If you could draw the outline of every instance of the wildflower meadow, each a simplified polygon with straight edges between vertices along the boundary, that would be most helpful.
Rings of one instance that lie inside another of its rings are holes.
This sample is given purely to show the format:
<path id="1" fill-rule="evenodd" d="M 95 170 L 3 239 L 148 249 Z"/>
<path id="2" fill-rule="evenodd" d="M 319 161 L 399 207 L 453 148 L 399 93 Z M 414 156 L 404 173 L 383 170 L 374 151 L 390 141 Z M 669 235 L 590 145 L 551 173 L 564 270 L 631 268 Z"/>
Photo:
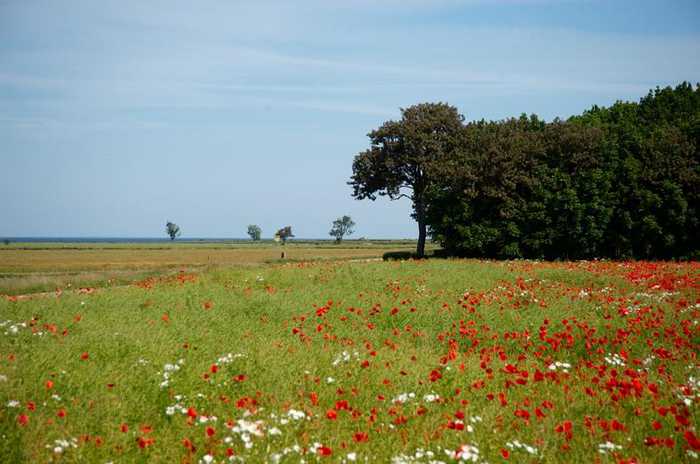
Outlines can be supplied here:
<path id="1" fill-rule="evenodd" d="M 595 261 L 569 262 L 435 260 L 283 263 L 151 277 L 132 285 L 24 299 L 5 296 L 0 304 L 0 462 L 196 463 L 255 462 L 334 462 L 443 463 L 570 462 L 637 463 L 700 462 L 699 402 L 700 398 L 699 264 Z"/>

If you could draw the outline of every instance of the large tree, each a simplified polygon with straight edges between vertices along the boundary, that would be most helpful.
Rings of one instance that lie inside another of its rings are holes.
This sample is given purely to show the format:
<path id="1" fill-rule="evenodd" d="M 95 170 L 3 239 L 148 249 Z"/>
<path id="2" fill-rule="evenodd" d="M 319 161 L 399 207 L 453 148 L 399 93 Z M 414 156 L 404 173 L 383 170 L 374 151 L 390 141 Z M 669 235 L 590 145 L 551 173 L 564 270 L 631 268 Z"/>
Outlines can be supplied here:
<path id="1" fill-rule="evenodd" d="M 425 255 L 427 193 L 434 183 L 439 172 L 461 147 L 460 139 L 463 135 L 463 117 L 456 108 L 444 103 L 422 103 L 401 110 L 402 118 L 398 121 L 388 121 L 368 134 L 371 142 L 370 148 L 358 154 L 353 161 L 353 174 L 349 183 L 353 188 L 353 198 L 374 200 L 379 196 L 386 196 L 393 200 L 407 198 L 412 201 L 413 210 L 412 217 L 417 221 L 419 230 L 417 249 L 418 258 Z"/>
<path id="2" fill-rule="evenodd" d="M 619 102 L 608 108 L 594 107 L 582 115 L 546 123 L 534 115 L 492 122 L 476 121 L 466 125 L 463 149 L 446 162 L 427 195 L 426 221 L 430 235 L 452 254 L 473 257 L 575 259 L 609 257 L 617 259 L 696 259 L 700 254 L 697 238 L 700 234 L 700 88 L 684 83 L 674 88 L 656 89 L 638 103 Z"/>

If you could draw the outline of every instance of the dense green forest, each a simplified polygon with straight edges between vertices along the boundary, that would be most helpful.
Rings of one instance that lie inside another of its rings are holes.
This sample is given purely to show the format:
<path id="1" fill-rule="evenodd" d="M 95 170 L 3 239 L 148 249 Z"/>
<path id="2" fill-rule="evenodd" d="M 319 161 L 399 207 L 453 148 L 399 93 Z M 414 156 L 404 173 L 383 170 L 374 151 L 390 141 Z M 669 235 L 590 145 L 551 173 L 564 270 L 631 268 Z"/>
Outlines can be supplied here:
<path id="1" fill-rule="evenodd" d="M 674 88 L 656 88 L 638 102 L 618 102 L 608 108 L 596 107 L 565 120 L 546 122 L 534 115 L 497 121 L 477 121 L 466 123 L 454 107 L 444 104 L 420 104 L 403 111 L 402 121 L 391 121 L 369 134 L 373 146 L 355 158 L 352 182 L 355 198 L 374 198 L 374 194 L 412 198 L 415 218 L 431 237 L 452 254 L 477 257 L 568 259 L 601 258 L 672 259 L 693 259 L 700 256 L 698 207 L 700 179 L 700 86 L 683 83 Z"/>

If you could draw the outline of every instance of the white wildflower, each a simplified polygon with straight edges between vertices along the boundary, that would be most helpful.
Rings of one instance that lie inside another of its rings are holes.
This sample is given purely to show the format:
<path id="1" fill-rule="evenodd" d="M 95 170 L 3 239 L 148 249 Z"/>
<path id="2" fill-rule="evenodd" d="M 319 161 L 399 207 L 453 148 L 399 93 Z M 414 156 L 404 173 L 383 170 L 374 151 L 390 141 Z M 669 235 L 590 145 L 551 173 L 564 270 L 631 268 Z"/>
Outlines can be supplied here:
<path id="1" fill-rule="evenodd" d="M 601 454 L 605 454 L 608 452 L 610 452 L 623 449 L 621 445 L 617 445 L 609 441 L 604 442 L 606 443 L 602 443 L 598 445 L 598 452 Z"/>
<path id="2" fill-rule="evenodd" d="M 415 393 L 411 392 L 409 393 L 402 393 L 397 396 L 393 399 L 392 398 L 392 402 L 397 403 L 405 403 L 409 401 L 410 400 L 415 398 Z"/>
<path id="3" fill-rule="evenodd" d="M 287 415 L 290 419 L 295 420 L 301 420 L 305 418 L 306 414 L 302 411 L 297 410 L 293 409 L 290 409 L 287 413 Z"/>
<path id="4" fill-rule="evenodd" d="M 467 462 L 478 462 L 479 458 L 479 449 L 472 445 L 465 444 L 461 446 L 458 450 L 454 452 L 446 451 L 448 455 L 452 454 L 452 456 L 456 459 Z"/>

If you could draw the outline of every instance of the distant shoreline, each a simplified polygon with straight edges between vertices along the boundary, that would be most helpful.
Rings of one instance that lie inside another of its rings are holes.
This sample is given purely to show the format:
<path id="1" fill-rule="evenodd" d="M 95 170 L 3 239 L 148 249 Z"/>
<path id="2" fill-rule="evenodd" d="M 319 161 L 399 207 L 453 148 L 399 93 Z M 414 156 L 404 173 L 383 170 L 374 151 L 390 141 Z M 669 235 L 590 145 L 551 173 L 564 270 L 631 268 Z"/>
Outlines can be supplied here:
<path id="1" fill-rule="evenodd" d="M 184 238 L 179 238 L 172 242 L 169 238 L 139 237 L 0 237 L 0 242 L 7 240 L 13 243 L 174 243 L 198 243 L 253 242 L 248 238 L 206 238 L 202 237 Z M 371 239 L 345 239 L 346 242 L 413 242 L 417 239 Z M 289 240 L 291 242 L 301 243 L 306 242 L 334 242 L 333 238 L 297 238 Z M 269 242 L 274 239 L 269 238 L 263 238 L 260 242 Z"/>

